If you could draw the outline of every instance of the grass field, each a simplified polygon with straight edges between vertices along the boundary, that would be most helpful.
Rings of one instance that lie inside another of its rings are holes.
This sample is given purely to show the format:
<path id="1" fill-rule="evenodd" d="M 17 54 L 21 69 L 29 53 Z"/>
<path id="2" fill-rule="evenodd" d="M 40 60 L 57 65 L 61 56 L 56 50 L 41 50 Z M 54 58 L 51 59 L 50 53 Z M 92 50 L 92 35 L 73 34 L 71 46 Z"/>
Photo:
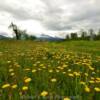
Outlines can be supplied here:
<path id="1" fill-rule="evenodd" d="M 0 100 L 21 100 L 19 99 L 26 100 L 100 100 L 100 41 L 77 41 L 55 42 L 45 42 L 25 41 L 0 41 Z"/>

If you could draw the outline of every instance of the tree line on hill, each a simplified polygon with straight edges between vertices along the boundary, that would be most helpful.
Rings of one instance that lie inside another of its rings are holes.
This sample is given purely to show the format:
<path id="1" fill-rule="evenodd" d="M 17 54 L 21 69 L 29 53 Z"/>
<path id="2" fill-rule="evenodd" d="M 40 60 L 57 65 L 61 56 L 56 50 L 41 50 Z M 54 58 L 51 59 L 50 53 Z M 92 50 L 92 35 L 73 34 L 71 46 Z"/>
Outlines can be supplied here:
<path id="1" fill-rule="evenodd" d="M 74 33 L 70 33 L 70 34 L 71 35 L 67 34 L 65 40 L 100 40 L 100 30 L 99 28 L 98 32 L 96 32 L 92 29 L 89 29 L 88 32 L 82 29 L 79 33 L 75 32 Z M 80 35 L 80 36 L 79 37 L 79 35 Z"/>

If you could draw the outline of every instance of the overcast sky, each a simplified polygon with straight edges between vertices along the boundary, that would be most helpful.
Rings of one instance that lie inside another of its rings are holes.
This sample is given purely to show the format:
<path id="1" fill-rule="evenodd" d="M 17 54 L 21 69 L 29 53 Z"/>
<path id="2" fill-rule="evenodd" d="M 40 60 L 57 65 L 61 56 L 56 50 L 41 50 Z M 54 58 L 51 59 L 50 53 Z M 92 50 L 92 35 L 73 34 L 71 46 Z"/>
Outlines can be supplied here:
<path id="1" fill-rule="evenodd" d="M 64 34 L 63 33 L 68 31 L 77 31 L 81 29 L 87 29 L 91 28 L 98 29 L 100 26 L 100 0 L 0 0 L 0 32 L 2 32 L 2 34 L 9 33 L 10 36 L 12 32 L 9 28 L 8 30 L 9 23 L 13 22 L 18 25 L 21 29 L 26 29 L 29 34 L 34 34 L 45 33 L 54 36 L 64 36 Z"/>

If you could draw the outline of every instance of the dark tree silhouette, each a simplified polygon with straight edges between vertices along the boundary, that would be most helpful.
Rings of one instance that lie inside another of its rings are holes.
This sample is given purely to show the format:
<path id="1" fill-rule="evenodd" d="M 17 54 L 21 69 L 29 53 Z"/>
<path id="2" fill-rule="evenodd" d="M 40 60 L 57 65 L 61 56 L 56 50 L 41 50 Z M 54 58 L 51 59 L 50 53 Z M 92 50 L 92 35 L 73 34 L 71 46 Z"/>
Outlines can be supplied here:
<path id="1" fill-rule="evenodd" d="M 95 34 L 93 29 L 90 29 L 89 32 L 90 36 L 90 40 L 94 40 L 94 34 Z"/>
<path id="2" fill-rule="evenodd" d="M 77 33 L 71 33 L 71 39 L 76 40 L 78 37 Z"/>
<path id="3" fill-rule="evenodd" d="M 82 29 L 81 28 L 80 35 L 81 33 L 81 38 L 82 40 L 86 39 L 87 35 L 87 32 Z"/>
<path id="4" fill-rule="evenodd" d="M 18 25 L 13 24 L 13 22 L 12 22 L 9 27 L 10 29 L 11 27 L 16 36 L 16 39 L 19 40 L 21 35 L 21 34 L 17 26 Z"/>

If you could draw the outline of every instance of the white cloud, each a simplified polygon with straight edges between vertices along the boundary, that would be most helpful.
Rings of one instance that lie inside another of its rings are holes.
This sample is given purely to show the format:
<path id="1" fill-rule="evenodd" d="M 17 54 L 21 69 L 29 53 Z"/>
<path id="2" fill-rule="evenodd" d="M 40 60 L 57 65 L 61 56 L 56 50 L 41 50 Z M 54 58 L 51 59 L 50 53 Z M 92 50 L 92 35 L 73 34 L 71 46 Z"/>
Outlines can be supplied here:
<path id="1" fill-rule="evenodd" d="M 91 28 L 98 29 L 100 25 L 100 17 L 99 19 L 100 13 L 100 0 L 4 0 L 0 0 L 0 31 L 8 32 L 10 34 L 8 27 L 11 21 L 12 23 L 12 21 L 16 24 L 22 28 L 27 30 L 28 32 L 32 34 L 32 33 L 36 34 L 43 33 L 59 36 L 57 34 L 57 32 L 61 33 L 65 31 L 80 30 L 78 29 L 84 28 L 86 29 Z"/>

